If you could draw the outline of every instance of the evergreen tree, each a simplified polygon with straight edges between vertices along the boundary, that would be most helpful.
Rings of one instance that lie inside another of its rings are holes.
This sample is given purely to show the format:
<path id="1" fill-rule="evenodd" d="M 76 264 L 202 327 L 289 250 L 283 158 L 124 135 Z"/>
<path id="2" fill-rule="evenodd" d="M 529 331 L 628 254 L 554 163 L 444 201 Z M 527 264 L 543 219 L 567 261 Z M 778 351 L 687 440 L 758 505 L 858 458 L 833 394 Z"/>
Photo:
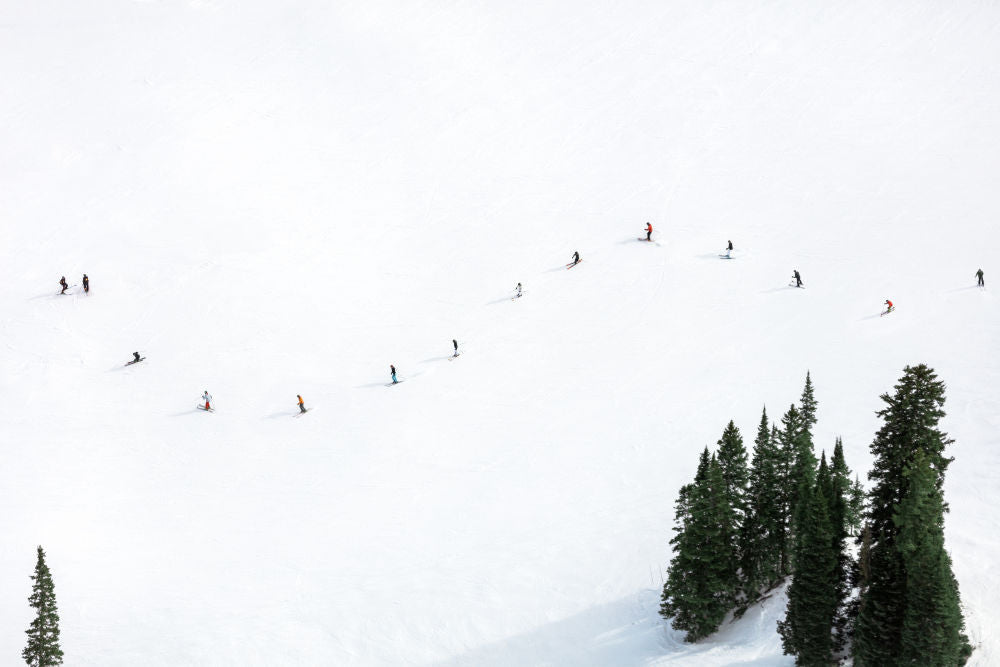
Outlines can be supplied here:
<path id="1" fill-rule="evenodd" d="M 806 429 L 802 413 L 792 404 L 782 418 L 782 428 L 780 432 L 781 451 L 783 456 L 786 476 L 782 483 L 783 488 L 787 490 L 787 498 L 785 503 L 786 513 L 791 523 L 785 544 L 794 543 L 794 519 L 799 499 L 798 494 L 804 482 L 808 482 L 806 488 L 813 483 L 817 464 L 810 438 Z M 793 558 L 790 565 L 786 557 L 784 573 L 790 573 L 794 565 Z"/>
<path id="2" fill-rule="evenodd" d="M 831 533 L 830 551 L 835 560 L 834 587 L 834 633 L 833 648 L 836 653 L 845 647 L 848 621 L 846 604 L 850 590 L 850 571 L 852 564 L 846 547 L 847 535 L 846 522 L 847 504 L 844 493 L 850 482 L 844 476 L 850 474 L 843 457 L 842 446 L 839 437 L 835 445 L 834 466 L 827 467 L 825 452 L 822 453 L 819 471 L 817 475 L 818 484 L 827 500 L 827 508 Z"/>
<path id="3" fill-rule="evenodd" d="M 817 420 L 817 408 L 818 404 L 814 396 L 814 390 L 811 381 L 810 373 L 807 370 L 807 375 L 803 391 L 800 400 L 800 410 L 802 427 L 812 446 L 812 429 Z"/>
<path id="4" fill-rule="evenodd" d="M 716 631 L 734 604 L 737 587 L 734 541 L 730 529 L 732 522 L 732 509 L 728 505 L 721 467 L 706 447 L 702 454 L 694 483 L 683 488 L 677 504 L 675 536 L 671 541 L 675 551 L 664 587 L 660 613 L 666 618 L 672 618 L 672 627 L 686 632 L 685 641 L 696 641 Z"/>
<path id="5" fill-rule="evenodd" d="M 792 452 L 786 449 L 782 441 L 781 434 L 776 425 L 772 423 L 770 439 L 777 453 L 776 472 L 777 484 L 775 488 L 778 502 L 776 507 L 779 517 L 778 531 L 774 541 L 779 559 L 779 572 L 781 576 L 790 574 L 790 507 L 791 494 L 790 489 L 790 479 L 792 456 Z"/>
<path id="6" fill-rule="evenodd" d="M 781 470 L 782 461 L 777 442 L 769 427 L 767 414 L 764 408 L 755 440 L 747 496 L 747 509 L 740 535 L 740 559 L 744 593 L 748 602 L 755 600 L 763 589 L 768 589 L 780 581 L 782 570 L 781 556 L 785 550 L 784 512 Z"/>
<path id="7" fill-rule="evenodd" d="M 951 460 L 944 456 L 945 447 L 953 441 L 936 426 L 944 414 L 944 385 L 929 366 L 920 365 L 906 368 L 892 395 L 883 394 L 881 398 L 888 405 L 876 414 L 884 421 L 871 446 L 874 462 L 869 478 L 874 483 L 869 494 L 868 523 L 870 546 L 867 551 L 854 635 L 853 651 L 857 667 L 898 665 L 902 649 L 903 622 L 907 615 L 907 571 L 899 543 L 899 528 L 895 522 L 894 512 L 903 500 L 908 484 L 903 471 L 913 463 L 918 450 L 923 450 L 936 492 L 941 493 L 946 469 Z"/>
<path id="8" fill-rule="evenodd" d="M 843 445 L 842 438 L 838 436 L 835 440 L 835 444 L 831 461 L 831 472 L 837 488 L 842 497 L 847 502 L 850 497 L 851 487 L 851 482 L 850 478 L 851 472 L 847 465 L 843 450 Z"/>
<path id="9" fill-rule="evenodd" d="M 899 530 L 898 544 L 906 574 L 905 609 L 902 626 L 900 664 L 933 667 L 949 667 L 965 664 L 972 650 L 964 631 L 964 621 L 961 613 L 958 587 L 944 543 L 944 503 L 936 483 L 936 473 L 922 451 L 918 451 L 904 471 L 908 484 L 907 492 L 894 517 L 894 522 Z"/>
<path id="10" fill-rule="evenodd" d="M 795 568 L 788 591 L 788 601 L 785 619 L 777 624 L 784 652 L 796 656 L 796 665 L 815 666 L 830 665 L 833 646 L 832 630 L 836 608 L 836 559 L 831 551 L 832 533 L 827 514 L 828 500 L 824 497 L 818 478 L 816 484 L 808 477 L 802 481 L 799 494 L 800 499 L 795 518 L 794 558 Z"/>
<path id="11" fill-rule="evenodd" d="M 33 578 L 32 594 L 28 599 L 30 604 L 37 612 L 27 631 L 28 641 L 22 652 L 22 657 L 29 666 L 36 667 L 49 667 L 62 664 L 63 654 L 59 644 L 59 620 L 53 583 L 49 569 L 45 562 L 45 553 L 40 545 L 37 549 L 37 561 Z"/>
<path id="12" fill-rule="evenodd" d="M 743 518 L 746 513 L 746 500 L 748 479 L 747 454 L 740 431 L 731 420 L 726 427 L 718 443 L 717 458 L 722 474 L 726 492 L 727 500 L 734 513 L 735 524 L 733 528 L 734 535 L 738 525 L 742 524 Z"/>
<path id="13" fill-rule="evenodd" d="M 846 523 L 849 533 L 856 536 L 860 533 L 865 511 L 865 491 L 857 475 L 854 483 L 851 485 L 848 497 L 848 507 Z"/>

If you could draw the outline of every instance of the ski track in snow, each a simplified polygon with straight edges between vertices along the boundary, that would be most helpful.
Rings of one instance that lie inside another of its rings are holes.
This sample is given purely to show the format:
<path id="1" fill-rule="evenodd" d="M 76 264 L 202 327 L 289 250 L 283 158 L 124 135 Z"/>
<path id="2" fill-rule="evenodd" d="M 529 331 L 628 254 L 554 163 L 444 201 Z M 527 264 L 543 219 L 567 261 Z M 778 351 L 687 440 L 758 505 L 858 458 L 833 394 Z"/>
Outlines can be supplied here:
<path id="1" fill-rule="evenodd" d="M 657 615 L 677 490 L 694 474 L 698 453 L 734 418 L 750 448 L 762 404 L 777 421 L 811 370 L 820 404 L 815 443 L 829 451 L 840 434 L 850 467 L 865 476 L 880 400 L 908 364 L 929 363 L 949 386 L 944 428 L 955 440 L 946 489 L 948 539 L 978 666 L 995 663 L 1000 529 L 992 509 L 998 490 L 1000 316 L 990 291 L 973 288 L 978 267 L 992 286 L 1000 272 L 988 262 L 1000 238 L 994 175 L 1000 171 L 999 7 L 853 2 L 838 5 L 605 2 L 477 6 L 237 2 L 52 4 L 44 1 L 8 7 L 0 26 L 3 73 L 0 239 L 7 278 L 0 284 L 0 392 L 6 460 L 0 468 L 0 590 L 0 654 L 11 662 L 23 647 L 35 545 L 45 547 L 57 591 L 67 665 L 790 665 L 774 628 L 785 611 L 782 591 L 700 643 L 689 645 Z M 77 283 L 85 271 L 93 289 L 56 297 L 58 276 Z M 211 417 L 194 407 L 206 388 L 214 397 Z M 294 421 L 296 393 L 317 413 Z M 786 287 L 793 268 L 801 271 L 805 290 Z M 388 389 L 390 363 L 407 382 Z M 718 258 L 727 238 L 735 244 L 733 261 Z M 656 244 L 638 242 L 649 220 Z M 148 360 L 122 367 L 136 349 Z M 446 364 L 456 337 L 462 356 Z M 887 297 L 898 309 L 878 318 Z M 576 250 L 583 266 L 564 270 Z"/>

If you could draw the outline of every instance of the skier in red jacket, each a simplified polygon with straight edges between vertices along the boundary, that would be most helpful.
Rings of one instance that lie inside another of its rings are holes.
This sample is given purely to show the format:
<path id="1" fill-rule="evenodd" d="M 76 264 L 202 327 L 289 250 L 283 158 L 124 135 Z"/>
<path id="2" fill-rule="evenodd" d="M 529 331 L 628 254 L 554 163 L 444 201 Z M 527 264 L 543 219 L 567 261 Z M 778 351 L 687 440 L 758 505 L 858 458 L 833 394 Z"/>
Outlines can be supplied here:
<path id="1" fill-rule="evenodd" d="M 647 222 L 647 236 L 646 240 L 651 242 L 651 235 L 653 230 L 652 226 L 650 222 Z"/>

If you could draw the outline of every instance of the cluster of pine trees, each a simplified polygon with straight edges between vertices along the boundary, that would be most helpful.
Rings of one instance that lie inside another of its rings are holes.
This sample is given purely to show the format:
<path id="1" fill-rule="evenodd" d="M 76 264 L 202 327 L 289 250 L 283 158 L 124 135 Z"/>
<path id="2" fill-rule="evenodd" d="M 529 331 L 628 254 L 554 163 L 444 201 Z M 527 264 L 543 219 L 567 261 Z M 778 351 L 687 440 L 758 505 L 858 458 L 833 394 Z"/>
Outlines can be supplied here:
<path id="1" fill-rule="evenodd" d="M 816 459 L 812 431 L 816 421 L 817 402 L 809 373 L 798 405 L 791 405 L 776 426 L 763 411 L 750 461 L 740 432 L 731 420 L 713 451 L 703 449 L 694 480 L 681 488 L 676 505 L 673 554 L 662 596 L 661 614 L 692 643 L 717 631 L 729 612 L 739 614 L 789 579 L 786 615 L 777 625 L 783 648 L 800 665 L 829 665 L 849 653 L 858 667 L 889 667 L 906 665 L 949 666 L 965 664 L 972 650 L 964 631 L 958 588 L 943 541 L 945 504 L 941 491 L 948 462 L 943 449 L 953 442 L 938 427 L 944 401 L 944 385 L 926 365 L 907 367 L 893 394 L 881 396 L 887 406 L 878 413 L 884 423 L 871 446 L 875 464 L 868 476 L 873 488 L 866 494 L 857 477 L 852 482 L 839 437 L 828 462 L 825 451 Z M 848 548 L 853 535 L 856 549 Z"/>

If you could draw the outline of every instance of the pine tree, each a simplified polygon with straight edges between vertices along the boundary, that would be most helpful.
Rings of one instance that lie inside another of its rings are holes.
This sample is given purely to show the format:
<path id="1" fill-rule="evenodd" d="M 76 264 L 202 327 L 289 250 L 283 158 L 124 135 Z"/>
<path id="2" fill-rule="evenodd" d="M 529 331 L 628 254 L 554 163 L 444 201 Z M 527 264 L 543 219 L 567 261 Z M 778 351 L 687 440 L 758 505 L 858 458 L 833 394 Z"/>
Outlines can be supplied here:
<path id="1" fill-rule="evenodd" d="M 836 608 L 836 559 L 831 551 L 832 533 L 827 514 L 827 501 L 818 482 L 814 483 L 808 477 L 801 482 L 800 499 L 795 518 L 795 540 L 794 555 L 795 569 L 788 591 L 788 601 L 785 619 L 778 623 L 778 631 L 781 636 L 784 653 L 796 656 L 796 665 L 825 666 L 830 664 L 833 647 L 832 630 Z"/>
<path id="2" fill-rule="evenodd" d="M 814 396 L 814 390 L 811 381 L 810 373 L 807 371 L 805 383 L 800 400 L 800 408 L 802 427 L 810 442 L 810 447 L 812 447 L 812 429 L 817 421 L 817 410 L 818 404 Z"/>
<path id="3" fill-rule="evenodd" d="M 38 612 L 27 630 L 28 642 L 22 653 L 22 657 L 29 666 L 36 667 L 49 667 L 62 664 L 63 654 L 59 644 L 59 620 L 53 583 L 49 569 L 45 562 L 45 553 L 40 545 L 37 549 L 37 558 L 31 595 L 28 599 L 30 604 Z"/>
<path id="4" fill-rule="evenodd" d="M 733 537 L 729 530 L 732 523 L 732 510 L 727 501 L 722 472 L 717 460 L 704 448 L 694 483 L 682 489 L 677 506 L 675 536 L 671 541 L 675 551 L 664 587 L 660 612 L 665 618 L 672 618 L 672 628 L 686 632 L 685 640 L 694 642 L 716 631 L 734 604 L 738 583 L 736 577 L 737 560 L 735 554 Z"/>
<path id="5" fill-rule="evenodd" d="M 845 647 L 848 621 L 846 605 L 850 589 L 850 571 L 852 564 L 846 545 L 847 537 L 846 520 L 847 504 L 843 493 L 849 482 L 844 476 L 849 474 L 843 455 L 841 443 L 839 437 L 835 445 L 834 464 L 828 468 L 824 451 L 821 456 L 820 468 L 817 474 L 817 482 L 826 500 L 831 533 L 830 551 L 835 560 L 834 583 L 834 633 L 833 648 L 836 653 Z"/>
<path id="6" fill-rule="evenodd" d="M 786 544 L 794 544 L 794 518 L 799 500 L 798 494 L 806 480 L 811 484 L 814 478 L 817 463 L 813 450 L 811 440 L 806 429 L 802 413 L 792 404 L 782 418 L 782 428 L 779 435 L 784 466 L 786 473 L 785 478 L 782 482 L 782 488 L 787 489 L 785 509 L 789 521 Z M 790 573 L 794 567 L 794 560 L 787 557 L 783 559 L 785 573 Z"/>
<path id="7" fill-rule="evenodd" d="M 770 439 L 777 453 L 775 469 L 777 482 L 775 487 L 777 504 L 775 509 L 779 518 L 779 523 L 774 542 L 779 560 L 779 575 L 784 576 L 791 573 L 790 560 L 791 547 L 790 542 L 791 521 L 790 508 L 791 495 L 790 490 L 790 475 L 792 466 L 793 450 L 786 450 L 779 431 L 776 425 L 772 423 Z"/>
<path id="8" fill-rule="evenodd" d="M 907 492 L 895 515 L 894 522 L 899 530 L 898 544 L 906 574 L 905 609 L 902 627 L 900 664 L 933 667 L 949 667 L 965 664 L 972 650 L 964 631 L 964 621 L 961 613 L 958 587 L 944 543 L 944 503 L 940 491 L 936 486 L 936 475 L 922 451 L 918 451 L 904 471 L 908 484 Z"/>
<path id="9" fill-rule="evenodd" d="M 743 582 L 742 587 L 748 602 L 755 600 L 763 589 L 768 589 L 780 581 L 782 570 L 781 554 L 785 551 L 785 517 L 783 501 L 781 470 L 782 461 L 777 442 L 769 427 L 767 414 L 764 408 L 755 440 L 747 496 L 747 509 L 740 535 L 740 559 Z"/>
<path id="10" fill-rule="evenodd" d="M 941 493 L 946 469 L 951 460 L 944 456 L 945 447 L 953 441 L 936 427 L 944 414 L 944 385 L 928 366 L 919 365 L 914 367 L 906 367 L 893 395 L 883 394 L 881 398 L 888 405 L 876 414 L 884 421 L 871 446 L 874 462 L 869 478 L 873 483 L 869 496 L 867 528 L 870 532 L 870 546 L 867 550 L 852 649 L 857 667 L 897 665 L 902 651 L 903 623 L 907 613 L 906 585 L 907 571 L 898 542 L 900 532 L 893 515 L 909 487 L 903 471 L 913 463 L 918 450 L 923 450 L 927 465 L 932 472 L 934 490 Z"/>
<path id="11" fill-rule="evenodd" d="M 736 527 L 743 522 L 743 518 L 746 513 L 746 500 L 748 479 L 747 454 L 740 431 L 731 420 L 726 427 L 718 443 L 717 457 L 725 485 L 727 500 L 734 513 L 735 523 L 733 530 L 735 535 Z"/>
<path id="12" fill-rule="evenodd" d="M 865 490 L 858 477 L 856 476 L 855 482 L 851 485 L 848 497 L 848 508 L 846 524 L 850 534 L 857 535 L 860 533 L 864 517 L 865 507 Z"/>

